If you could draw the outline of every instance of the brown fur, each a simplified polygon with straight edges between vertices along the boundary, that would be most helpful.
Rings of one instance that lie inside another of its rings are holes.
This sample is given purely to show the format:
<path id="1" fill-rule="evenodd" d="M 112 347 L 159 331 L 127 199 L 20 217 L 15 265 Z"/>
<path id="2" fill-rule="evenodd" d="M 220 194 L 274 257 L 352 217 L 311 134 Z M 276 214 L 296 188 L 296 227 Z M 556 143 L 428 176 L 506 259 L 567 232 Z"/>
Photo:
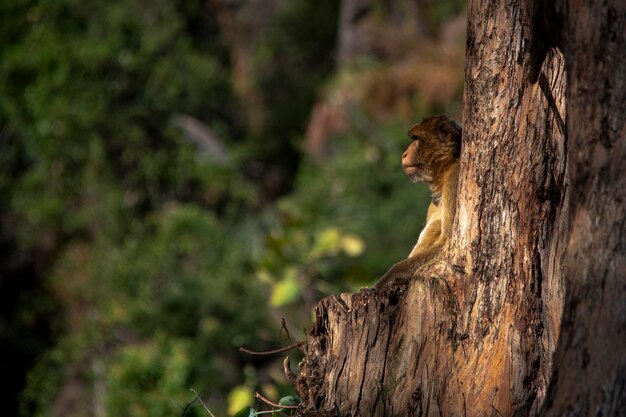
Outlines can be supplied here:
<path id="1" fill-rule="evenodd" d="M 435 116 L 424 120 L 420 123 L 413 126 L 408 133 L 412 141 L 402 156 L 403 169 L 413 182 L 425 182 L 430 188 L 433 200 L 429 207 L 426 219 L 426 224 L 408 258 L 395 264 L 376 284 L 375 288 L 380 288 L 396 282 L 409 280 L 418 268 L 435 257 L 442 249 L 450 236 L 455 215 L 461 141 L 461 128 L 453 121 L 444 116 Z"/>

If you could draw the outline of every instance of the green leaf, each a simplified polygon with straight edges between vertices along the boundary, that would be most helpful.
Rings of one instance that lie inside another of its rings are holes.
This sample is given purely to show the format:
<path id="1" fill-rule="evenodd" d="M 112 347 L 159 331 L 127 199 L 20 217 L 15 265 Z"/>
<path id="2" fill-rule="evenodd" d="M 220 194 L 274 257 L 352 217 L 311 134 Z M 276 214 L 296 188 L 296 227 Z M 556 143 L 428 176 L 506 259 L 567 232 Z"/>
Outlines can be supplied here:
<path id="1" fill-rule="evenodd" d="M 365 245 L 362 239 L 357 236 L 353 234 L 347 234 L 342 237 L 341 241 L 342 249 L 347 255 L 351 257 L 355 257 L 361 255 L 365 249 Z"/>
<path id="2" fill-rule="evenodd" d="M 301 404 L 302 403 L 302 399 L 298 396 L 284 396 L 286 397 L 282 397 L 279 401 L 279 405 L 286 406 L 296 406 Z"/>
<path id="3" fill-rule="evenodd" d="M 248 406 L 254 401 L 254 397 L 251 391 L 247 386 L 242 385 L 236 387 L 232 389 L 228 396 L 228 410 L 229 414 L 233 414 L 237 410 L 241 410 L 241 407 L 245 406 L 244 410 L 251 407 Z M 237 417 L 242 412 L 240 411 L 235 414 Z M 247 414 L 243 414 L 241 415 L 247 416 Z"/>
<path id="4" fill-rule="evenodd" d="M 316 234 L 314 246 L 309 254 L 309 259 L 312 260 L 318 259 L 325 256 L 333 256 L 338 253 L 342 246 L 340 230 L 336 227 L 329 227 Z"/>
<path id="5" fill-rule="evenodd" d="M 245 407 L 235 414 L 234 417 L 255 417 L 256 415 L 256 410 L 250 407 Z"/>
<path id="6" fill-rule="evenodd" d="M 270 300 L 270 304 L 275 307 L 280 307 L 296 300 L 300 292 L 300 287 L 296 279 L 297 273 L 297 269 L 294 267 L 287 267 L 283 278 L 273 286 L 272 292 Z"/>

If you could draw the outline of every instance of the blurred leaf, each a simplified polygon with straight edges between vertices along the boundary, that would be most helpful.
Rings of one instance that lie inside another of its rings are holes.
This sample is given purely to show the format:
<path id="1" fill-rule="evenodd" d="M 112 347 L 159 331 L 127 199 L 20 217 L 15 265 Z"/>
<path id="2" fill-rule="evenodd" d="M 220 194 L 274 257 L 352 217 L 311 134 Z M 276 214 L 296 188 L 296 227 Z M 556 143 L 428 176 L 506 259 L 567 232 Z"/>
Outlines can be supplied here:
<path id="1" fill-rule="evenodd" d="M 256 410 L 250 407 L 246 407 L 242 409 L 235 414 L 234 417 L 254 417 L 258 414 L 256 414 Z"/>
<path id="2" fill-rule="evenodd" d="M 342 237 L 341 243 L 343 251 L 349 256 L 354 257 L 361 255 L 365 249 L 365 245 L 362 239 L 357 236 L 353 234 L 347 234 Z"/>
<path id="3" fill-rule="evenodd" d="M 245 386 L 238 386 L 233 388 L 228 395 L 228 413 L 232 415 L 239 416 L 243 416 L 254 415 L 254 410 L 249 407 L 254 401 L 254 396 L 251 391 L 249 387 Z M 248 410 L 248 414 L 244 414 L 244 410 Z"/>
<path id="4" fill-rule="evenodd" d="M 334 255 L 338 253 L 342 246 L 340 229 L 334 227 L 329 227 L 316 234 L 314 245 L 309 255 L 309 259 L 312 260 L 325 256 Z"/>
<path id="5" fill-rule="evenodd" d="M 261 268 L 256 271 L 258 281 L 265 284 L 270 284 L 274 282 L 275 279 L 271 273 L 265 268 Z"/>
<path id="6" fill-rule="evenodd" d="M 284 272 L 283 278 L 273 286 L 270 300 L 270 304 L 275 307 L 279 307 L 292 302 L 297 299 L 301 291 L 301 289 L 297 281 L 297 269 L 294 267 L 288 267 Z"/>

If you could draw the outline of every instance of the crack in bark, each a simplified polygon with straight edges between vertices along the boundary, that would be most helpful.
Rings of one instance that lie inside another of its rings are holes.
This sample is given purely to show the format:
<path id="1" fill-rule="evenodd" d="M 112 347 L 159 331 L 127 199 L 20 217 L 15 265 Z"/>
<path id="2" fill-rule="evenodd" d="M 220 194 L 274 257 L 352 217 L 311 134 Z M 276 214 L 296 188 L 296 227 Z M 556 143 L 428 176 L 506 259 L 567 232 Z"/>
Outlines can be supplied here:
<path id="1" fill-rule="evenodd" d="M 389 356 L 388 355 L 391 337 L 391 332 L 387 332 L 387 339 L 385 343 L 384 357 L 382 375 L 379 384 L 383 390 L 383 395 L 379 396 L 375 404 L 373 409 L 375 410 L 377 405 L 379 401 L 382 401 L 383 415 L 385 415 L 386 401 L 384 390 L 384 384 L 386 379 L 386 375 L 388 360 Z M 389 327 L 391 327 L 392 315 L 389 319 Z"/>

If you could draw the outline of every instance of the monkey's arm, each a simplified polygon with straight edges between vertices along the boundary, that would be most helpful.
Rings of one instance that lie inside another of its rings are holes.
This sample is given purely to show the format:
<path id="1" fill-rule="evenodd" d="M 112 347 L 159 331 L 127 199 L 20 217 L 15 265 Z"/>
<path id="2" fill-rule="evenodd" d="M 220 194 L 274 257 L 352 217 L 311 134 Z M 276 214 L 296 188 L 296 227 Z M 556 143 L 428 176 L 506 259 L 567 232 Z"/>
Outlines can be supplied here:
<path id="1" fill-rule="evenodd" d="M 393 283 L 397 284 L 406 282 L 412 278 L 416 270 L 434 257 L 438 253 L 446 241 L 442 239 L 438 239 L 435 243 L 426 250 L 415 252 L 417 245 L 413 252 L 411 257 L 398 262 L 391 267 L 378 281 L 374 286 L 376 289 L 380 289 L 388 285 Z"/>

